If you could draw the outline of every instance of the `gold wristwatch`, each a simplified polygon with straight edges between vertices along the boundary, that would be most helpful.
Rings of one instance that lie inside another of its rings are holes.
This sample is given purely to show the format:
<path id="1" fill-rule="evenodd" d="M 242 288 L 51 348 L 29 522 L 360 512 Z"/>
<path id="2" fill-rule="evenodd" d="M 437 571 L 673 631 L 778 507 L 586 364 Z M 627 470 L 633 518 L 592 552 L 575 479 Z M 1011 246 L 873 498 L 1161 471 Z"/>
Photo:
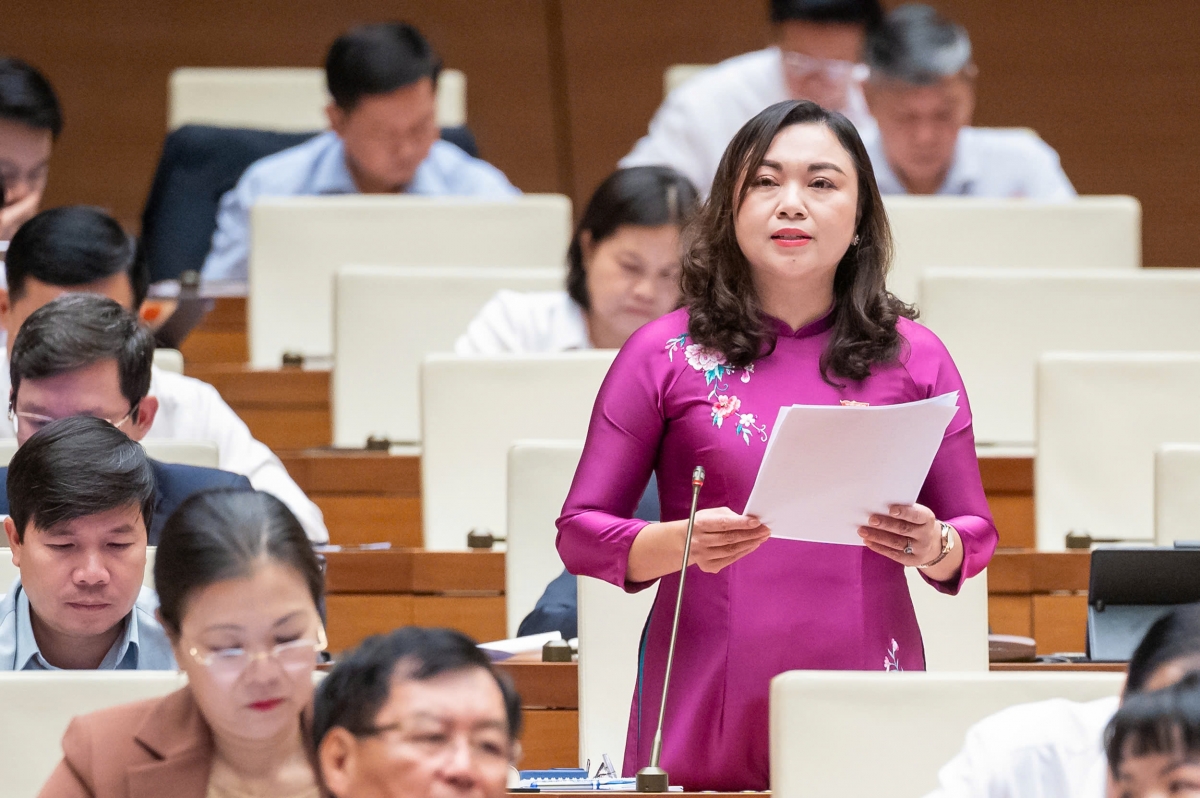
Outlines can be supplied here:
<path id="1" fill-rule="evenodd" d="M 926 569 L 934 566 L 941 562 L 954 548 L 954 541 L 953 528 L 948 524 L 944 522 L 939 522 L 941 526 L 941 532 L 942 546 L 940 554 L 933 560 L 925 564 L 916 566 L 919 569 Z"/>

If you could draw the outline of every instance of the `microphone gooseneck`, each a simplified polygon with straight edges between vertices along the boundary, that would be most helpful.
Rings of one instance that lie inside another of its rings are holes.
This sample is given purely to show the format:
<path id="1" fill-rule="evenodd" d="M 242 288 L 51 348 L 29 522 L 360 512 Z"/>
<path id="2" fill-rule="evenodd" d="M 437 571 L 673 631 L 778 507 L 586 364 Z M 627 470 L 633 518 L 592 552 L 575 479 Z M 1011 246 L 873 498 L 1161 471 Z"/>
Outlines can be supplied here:
<path id="1" fill-rule="evenodd" d="M 660 767 L 665 711 L 676 643 L 679 620 L 681 614 L 684 585 L 690 557 L 690 549 L 695 518 L 697 511 L 699 493 L 705 481 L 705 472 L 702 466 L 695 466 L 692 477 L 693 493 L 686 531 L 683 556 L 669 646 L 658 718 L 649 765 L 637 771 L 636 790 L 640 792 L 667 792 L 669 788 L 669 778 L 667 772 Z"/>

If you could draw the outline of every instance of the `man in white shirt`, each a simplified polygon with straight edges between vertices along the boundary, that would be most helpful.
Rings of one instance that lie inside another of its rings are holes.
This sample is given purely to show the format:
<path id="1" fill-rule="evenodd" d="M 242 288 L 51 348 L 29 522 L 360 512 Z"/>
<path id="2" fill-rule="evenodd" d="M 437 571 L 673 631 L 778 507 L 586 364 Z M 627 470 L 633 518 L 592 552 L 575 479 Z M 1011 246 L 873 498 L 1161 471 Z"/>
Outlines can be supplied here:
<path id="1" fill-rule="evenodd" d="M 790 99 L 808 99 L 845 114 L 862 130 L 873 125 L 859 89 L 866 72 L 861 62 L 865 37 L 880 21 L 883 13 L 878 0 L 772 0 L 770 7 L 776 42 L 772 47 L 734 57 L 701 72 L 671 92 L 651 120 L 649 131 L 620 162 L 619 166 L 669 165 L 688 177 L 703 195 L 708 194 L 722 154 L 735 133 L 751 118 L 770 105 Z"/>
<path id="2" fill-rule="evenodd" d="M 7 334 L 6 353 L 0 378 L 0 387 L 6 395 L 10 392 L 8 354 L 20 326 L 30 314 L 60 295 L 72 292 L 89 292 L 107 296 L 133 312 L 140 307 L 149 285 L 146 264 L 139 259 L 136 241 L 125 233 L 117 222 L 98 208 L 71 206 L 44 211 L 22 226 L 11 242 L 5 265 L 8 289 L 0 292 L 0 320 Z M 255 488 L 272 494 L 288 505 L 314 543 L 326 543 L 329 538 L 321 512 L 290 477 L 280 460 L 262 443 L 254 439 L 246 425 L 222 399 L 214 387 L 197 379 L 153 368 L 149 395 L 156 397 L 160 407 L 146 438 L 155 439 L 213 441 L 218 447 L 220 469 L 246 476 Z M 12 438 L 16 434 L 10 425 L 0 425 L 0 437 Z"/>
<path id="3" fill-rule="evenodd" d="M 1103 731 L 1120 703 L 1116 697 L 1082 703 L 1058 699 L 1010 707 L 979 722 L 968 731 L 962 750 L 939 771 L 939 788 L 925 798 L 1104 798 L 1108 774 Z M 1129 664 L 1124 695 L 1160 689 L 1178 681 L 1190 671 L 1200 667 L 1200 603 L 1178 607 L 1152 625 L 1134 653 Z"/>
<path id="4" fill-rule="evenodd" d="M 866 55 L 869 77 L 864 86 L 865 98 L 878 126 L 860 131 L 873 166 L 880 193 L 1070 200 L 1077 194 L 1062 169 L 1056 152 L 1031 130 L 969 127 L 974 110 L 976 69 L 967 32 L 927 5 L 909 4 L 895 8 L 867 38 Z"/>

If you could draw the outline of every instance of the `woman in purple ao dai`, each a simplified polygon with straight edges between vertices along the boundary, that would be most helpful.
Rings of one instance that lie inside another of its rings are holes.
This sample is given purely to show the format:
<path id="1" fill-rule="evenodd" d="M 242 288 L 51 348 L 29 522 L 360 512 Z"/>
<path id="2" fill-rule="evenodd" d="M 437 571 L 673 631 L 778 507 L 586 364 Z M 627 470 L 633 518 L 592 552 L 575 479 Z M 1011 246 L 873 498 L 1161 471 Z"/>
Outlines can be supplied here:
<path id="1" fill-rule="evenodd" d="M 644 636 L 638 688 L 633 698 L 625 761 L 627 774 L 648 763 L 656 723 L 691 494 L 690 477 L 696 464 L 708 472 L 695 527 L 666 720 L 662 766 L 688 790 L 760 790 L 768 788 L 768 688 L 771 677 L 793 669 L 923 670 L 923 648 L 903 569 L 915 566 L 936 590 L 952 594 L 987 565 L 998 539 L 980 481 L 966 392 L 952 360 L 941 342 L 884 288 L 892 238 L 867 154 L 853 126 L 841 115 L 804 101 L 772 105 L 746 124 L 727 148 L 683 263 L 684 307 L 640 328 L 621 349 L 598 395 L 581 463 L 559 522 L 558 550 L 568 569 L 636 592 L 662 581 Z M 743 513 L 779 407 L 794 404 L 897 404 L 958 390 L 958 407 L 916 503 L 862 520 L 863 547 L 769 539 L 767 527 Z M 652 470 L 657 473 L 663 522 L 650 524 L 630 518 Z"/>

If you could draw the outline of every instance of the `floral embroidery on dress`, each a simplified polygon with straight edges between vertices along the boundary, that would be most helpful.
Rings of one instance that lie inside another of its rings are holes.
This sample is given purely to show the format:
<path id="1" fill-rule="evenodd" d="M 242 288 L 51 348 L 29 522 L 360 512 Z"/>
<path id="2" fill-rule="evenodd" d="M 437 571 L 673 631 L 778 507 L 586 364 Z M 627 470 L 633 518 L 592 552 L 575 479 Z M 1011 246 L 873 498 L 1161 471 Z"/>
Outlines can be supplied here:
<path id="1" fill-rule="evenodd" d="M 673 363 L 675 353 L 681 351 L 689 366 L 704 375 L 706 384 L 710 389 L 708 399 L 714 402 L 711 409 L 712 424 L 718 428 L 722 428 L 725 420 L 737 414 L 735 432 L 748 446 L 752 435 L 757 435 L 763 443 L 769 439 L 765 426 L 758 423 L 754 413 L 739 413 L 742 401 L 736 396 L 717 393 L 728 390 L 729 386 L 723 379 L 739 370 L 728 364 L 720 353 L 698 344 L 688 344 L 688 333 L 683 334 L 667 340 L 664 348 Z M 751 364 L 741 371 L 741 383 L 749 383 L 755 364 Z"/>
<path id="2" fill-rule="evenodd" d="M 844 406 L 853 407 L 867 407 L 871 405 L 866 402 L 861 402 L 853 400 L 844 399 L 840 401 L 840 405 Z"/>
<path id="3" fill-rule="evenodd" d="M 884 662 L 884 667 L 885 671 L 892 671 L 899 672 L 903 670 L 898 660 L 898 644 L 896 640 L 892 638 L 889 652 L 885 655 Z"/>

